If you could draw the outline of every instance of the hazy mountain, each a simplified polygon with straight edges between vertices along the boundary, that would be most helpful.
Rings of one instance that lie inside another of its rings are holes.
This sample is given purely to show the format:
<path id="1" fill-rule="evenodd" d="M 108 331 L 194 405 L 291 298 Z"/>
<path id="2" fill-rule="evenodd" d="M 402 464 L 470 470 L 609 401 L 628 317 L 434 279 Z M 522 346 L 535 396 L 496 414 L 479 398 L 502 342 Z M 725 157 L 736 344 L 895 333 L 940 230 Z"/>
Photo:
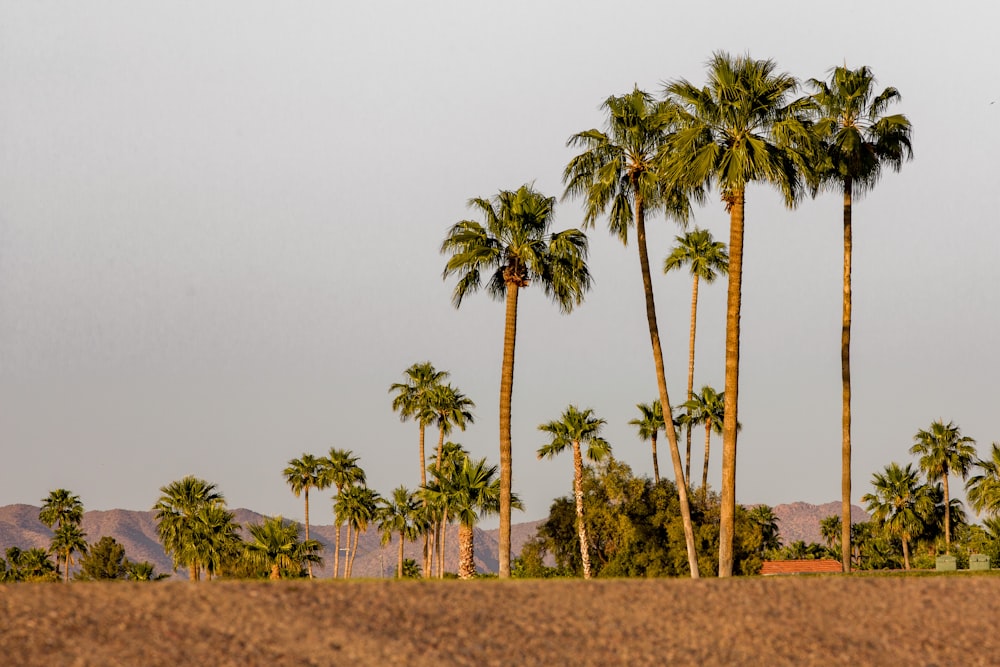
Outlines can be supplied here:
<path id="1" fill-rule="evenodd" d="M 162 573 L 172 573 L 172 561 L 164 552 L 158 540 L 153 511 L 115 510 L 85 512 L 82 526 L 91 544 L 104 536 L 111 536 L 124 546 L 128 558 L 135 561 L 149 561 Z M 15 546 L 25 549 L 35 547 L 48 548 L 53 533 L 38 520 L 39 507 L 22 504 L 0 506 L 0 556 L 8 547 Z M 797 502 L 774 506 L 784 545 L 795 541 L 820 542 L 819 520 L 840 512 L 840 504 L 836 502 L 819 505 Z M 393 576 L 397 564 L 398 536 L 394 535 L 391 543 L 383 547 L 378 530 L 371 529 L 360 536 L 352 575 L 359 577 Z M 474 533 L 477 570 L 484 572 L 496 572 L 498 568 L 498 529 L 485 530 L 476 529 Z M 324 566 L 314 569 L 314 574 L 323 577 L 332 577 L 335 529 L 333 525 L 310 525 L 310 536 L 323 544 Z M 512 552 L 518 555 L 525 543 L 533 537 L 541 520 L 512 525 Z M 458 546 L 457 525 L 448 527 L 445 538 L 447 571 L 456 572 L 458 567 Z M 236 521 L 243 525 L 263 522 L 264 515 L 241 508 L 234 511 Z M 422 566 L 422 541 L 404 545 L 404 557 L 413 559 Z M 866 521 L 869 517 L 860 507 L 854 507 L 854 521 Z M 341 549 L 347 549 L 346 528 L 342 528 Z M 181 569 L 175 576 L 186 579 L 187 572 Z"/>

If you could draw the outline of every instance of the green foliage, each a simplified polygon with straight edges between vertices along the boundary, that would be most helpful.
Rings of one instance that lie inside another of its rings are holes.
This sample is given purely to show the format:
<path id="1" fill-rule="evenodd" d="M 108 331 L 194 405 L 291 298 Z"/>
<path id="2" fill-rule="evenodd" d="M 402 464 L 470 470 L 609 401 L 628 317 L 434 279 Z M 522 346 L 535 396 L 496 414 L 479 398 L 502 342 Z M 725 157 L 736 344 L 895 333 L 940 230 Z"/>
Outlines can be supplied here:
<path id="1" fill-rule="evenodd" d="M 0 559 L 0 581 L 7 582 L 54 582 L 60 580 L 57 565 L 50 560 L 48 552 L 40 548 L 32 548 L 24 551 L 15 546 L 7 549 L 5 553 L 6 559 Z"/>
<path id="2" fill-rule="evenodd" d="M 273 579 L 307 576 L 306 563 L 322 564 L 322 559 L 319 555 L 322 545 L 316 540 L 305 540 L 300 537 L 301 528 L 298 523 L 284 520 L 281 516 L 267 518 L 260 524 L 247 525 L 252 539 L 245 543 L 243 556 L 250 573 L 255 573 L 259 578 L 267 577 Z"/>
<path id="3" fill-rule="evenodd" d="M 408 558 L 404 560 L 402 569 L 403 573 L 403 578 L 408 579 L 420 579 L 422 576 L 421 566 L 413 559 Z"/>
<path id="4" fill-rule="evenodd" d="M 111 536 L 104 536 L 97 542 L 90 546 L 89 550 L 80 560 L 81 571 L 74 578 L 83 581 L 116 580 L 126 579 L 129 571 L 124 547 Z"/>

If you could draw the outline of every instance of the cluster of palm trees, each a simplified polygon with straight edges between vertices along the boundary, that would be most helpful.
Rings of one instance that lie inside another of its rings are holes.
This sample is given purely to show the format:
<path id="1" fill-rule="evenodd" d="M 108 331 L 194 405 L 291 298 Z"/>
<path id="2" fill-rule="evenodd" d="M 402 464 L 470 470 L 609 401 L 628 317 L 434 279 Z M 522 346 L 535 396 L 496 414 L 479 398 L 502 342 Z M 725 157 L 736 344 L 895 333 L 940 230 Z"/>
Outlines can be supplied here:
<path id="1" fill-rule="evenodd" d="M 691 333 L 694 337 L 698 282 L 725 268 L 728 276 L 722 430 L 721 538 L 719 552 L 719 576 L 732 575 L 735 510 L 736 451 L 744 226 L 748 187 L 756 182 L 776 187 L 791 208 L 806 194 L 832 188 L 843 194 L 844 278 L 841 349 L 842 369 L 842 511 L 845 518 L 844 544 L 850 543 L 850 370 L 852 199 L 874 187 L 885 169 L 897 170 L 912 156 L 910 123 L 904 115 L 885 113 L 900 96 L 893 87 L 878 92 L 870 68 L 835 67 L 826 81 L 811 79 L 805 83 L 811 92 L 797 97 L 801 82 L 777 69 L 775 62 L 717 52 L 709 59 L 706 85 L 699 87 L 682 78 L 666 82 L 660 100 L 638 89 L 604 101 L 605 130 L 591 129 L 572 135 L 567 145 L 583 149 L 564 169 L 565 197 L 580 197 L 584 203 L 584 228 L 607 215 L 609 230 L 626 245 L 634 229 L 643 283 L 645 305 L 661 412 L 673 415 L 666 383 L 646 239 L 646 217 L 660 213 L 685 225 L 695 204 L 704 203 L 709 187 L 715 187 L 731 219 L 727 260 L 685 260 L 683 249 L 666 260 L 668 270 L 690 261 L 693 278 Z M 494 197 L 469 200 L 484 221 L 464 220 L 451 227 L 440 250 L 449 256 L 443 276 L 457 276 L 453 305 L 484 286 L 492 297 L 507 304 L 500 395 L 500 577 L 509 577 L 511 451 L 510 416 L 519 290 L 535 282 L 567 313 L 581 302 L 592 281 L 586 264 L 587 238 L 580 230 L 549 231 L 555 200 L 526 185 L 514 191 L 502 190 Z M 690 437 L 684 462 L 681 458 L 673 419 L 664 421 L 680 502 L 691 577 L 699 576 L 688 497 Z M 692 343 L 686 403 L 694 402 Z M 847 572 L 851 563 L 846 554 L 842 564 Z M 654 475 L 660 475 L 654 453 Z"/>
<path id="2" fill-rule="evenodd" d="M 961 501 L 950 496 L 949 477 L 953 475 L 965 480 L 968 500 L 974 510 L 988 515 L 985 522 L 990 531 L 1000 536 L 1000 444 L 993 443 L 990 459 L 978 459 L 973 438 L 962 435 L 959 426 L 939 420 L 932 423 L 928 429 L 917 431 L 910 453 L 919 457 L 916 468 L 911 462 L 904 466 L 894 462 L 874 474 L 872 480 L 873 491 L 862 497 L 877 527 L 887 535 L 898 540 L 902 549 L 904 568 L 911 569 L 911 545 L 916 541 L 929 542 L 933 551 L 939 536 L 943 539 L 944 554 L 951 554 L 953 525 L 966 522 L 965 512 Z M 978 470 L 979 474 L 969 475 Z"/>

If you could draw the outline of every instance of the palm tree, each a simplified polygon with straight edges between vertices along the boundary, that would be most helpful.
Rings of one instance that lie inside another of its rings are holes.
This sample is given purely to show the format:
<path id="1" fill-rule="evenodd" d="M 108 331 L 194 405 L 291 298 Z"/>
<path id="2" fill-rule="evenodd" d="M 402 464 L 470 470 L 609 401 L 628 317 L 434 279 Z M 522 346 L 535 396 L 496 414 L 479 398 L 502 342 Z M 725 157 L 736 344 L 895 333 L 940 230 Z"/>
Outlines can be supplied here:
<path id="1" fill-rule="evenodd" d="M 657 436 L 659 431 L 665 431 L 665 426 L 662 405 L 658 398 L 650 404 L 639 403 L 635 406 L 640 412 L 640 417 L 629 421 L 629 424 L 637 427 L 639 439 L 643 441 L 651 441 L 654 477 L 654 482 L 658 484 L 660 480 L 657 453 Z"/>
<path id="2" fill-rule="evenodd" d="M 485 277 L 487 291 L 493 298 L 506 304 L 499 412 L 500 429 L 500 474 L 501 484 L 499 542 L 499 577 L 510 578 L 510 540 L 512 497 L 511 405 L 513 386 L 518 297 L 520 289 L 526 287 L 534 280 L 565 314 L 581 303 L 592 282 L 586 262 L 588 247 L 586 235 L 575 229 L 550 233 L 555 202 L 554 198 L 546 197 L 527 184 L 514 191 L 501 191 L 491 199 L 473 198 L 468 204 L 484 217 L 484 224 L 469 220 L 459 222 L 450 229 L 440 250 L 449 256 L 443 276 L 459 275 L 453 294 L 453 304 L 458 308 L 465 297 L 479 290 Z"/>
<path id="3" fill-rule="evenodd" d="M 301 572 L 303 563 L 322 563 L 322 559 L 317 553 L 322 546 L 315 540 L 300 540 L 300 529 L 298 523 L 285 520 L 280 516 L 265 518 L 262 524 L 249 524 L 248 528 L 251 538 L 245 545 L 245 558 L 253 567 L 263 569 L 269 572 L 269 579 L 277 580 L 282 578 L 281 570 Z"/>
<path id="4" fill-rule="evenodd" d="M 779 523 L 779 519 L 770 506 L 761 504 L 750 508 L 747 513 L 748 517 L 753 524 L 757 526 L 760 531 L 761 539 L 761 552 L 780 549 L 781 545 Z"/>
<path id="5" fill-rule="evenodd" d="M 842 554 L 842 542 L 841 517 L 837 515 L 831 515 L 820 520 L 820 534 L 829 551 L 836 554 Z"/>
<path id="6" fill-rule="evenodd" d="M 585 148 L 584 152 L 572 159 L 564 171 L 565 196 L 585 197 L 585 225 L 593 225 L 605 211 L 609 211 L 609 230 L 626 245 L 630 229 L 634 224 L 644 291 L 646 315 L 660 400 L 665 414 L 672 414 L 665 378 L 664 364 L 656 315 L 646 238 L 645 217 L 660 210 L 681 221 L 686 221 L 689 209 L 688 193 L 674 186 L 672 181 L 665 180 L 658 166 L 667 135 L 674 127 L 675 112 L 670 105 L 656 102 L 646 93 L 636 88 L 630 94 L 609 97 L 602 106 L 607 113 L 607 132 L 591 129 L 572 136 L 566 144 Z M 676 480 L 691 576 L 698 578 L 698 565 L 686 483 L 674 428 L 671 420 L 665 426 Z M 699 199 L 701 190 L 695 187 L 689 193 Z"/>
<path id="7" fill-rule="evenodd" d="M 560 453 L 568 446 L 572 447 L 574 471 L 574 489 L 577 529 L 579 538 L 584 578 L 589 579 L 591 575 L 589 545 L 583 511 L 583 466 L 581 448 L 581 443 L 587 444 L 587 458 L 597 463 L 610 453 L 611 445 L 599 435 L 607 420 L 595 417 L 592 409 L 579 410 L 576 406 L 569 405 L 559 420 L 540 425 L 539 430 L 551 434 L 551 441 L 538 449 L 538 458 L 546 457 L 551 458 Z"/>
<path id="8" fill-rule="evenodd" d="M 1000 515 L 1000 443 L 992 442 L 991 456 L 989 460 L 977 459 L 974 466 L 983 472 L 968 479 L 966 486 L 968 500 L 977 513 L 985 512 L 993 516 Z"/>
<path id="9" fill-rule="evenodd" d="M 310 454 L 303 454 L 301 458 L 290 460 L 283 474 L 293 493 L 297 497 L 304 493 L 305 527 L 305 540 L 310 541 L 309 504 L 309 488 L 323 489 L 328 487 L 331 482 L 328 476 L 324 474 L 325 466 L 323 459 L 318 458 Z M 311 560 L 307 563 L 309 579 L 313 578 Z"/>
<path id="10" fill-rule="evenodd" d="M 712 431 L 721 435 L 724 418 L 724 393 L 717 393 L 710 385 L 704 385 L 699 393 L 694 395 L 692 399 L 682 405 L 689 411 L 689 423 L 693 425 L 702 423 L 705 427 L 705 443 L 702 482 L 701 487 L 702 491 L 707 490 L 707 481 L 710 457 L 710 443 Z M 741 430 L 741 425 L 737 423 L 737 431 Z"/>
<path id="11" fill-rule="evenodd" d="M 791 111 L 800 105 L 787 106 L 788 97 L 797 87 L 796 79 L 786 73 L 778 73 L 774 62 L 716 52 L 708 63 L 708 85 L 701 89 L 682 79 L 667 83 L 667 98 L 678 107 L 680 128 L 671 136 L 664 164 L 665 176 L 692 185 L 716 184 L 730 216 L 729 263 L 727 307 L 723 437 L 719 565 L 719 577 L 732 576 L 736 497 L 736 455 L 741 296 L 746 188 L 752 182 L 770 183 L 782 192 L 788 205 L 793 206 L 800 194 L 797 153 L 784 147 L 809 134 Z"/>
<path id="12" fill-rule="evenodd" d="M 55 553 L 64 556 L 64 581 L 68 583 L 72 551 L 86 552 L 86 546 L 85 535 L 78 529 L 83 517 L 83 505 L 79 497 L 66 489 L 57 489 L 50 492 L 47 497 L 43 499 L 39 515 L 39 520 L 50 529 L 54 527 L 56 534 L 53 539 L 53 549 Z M 54 548 L 57 540 L 60 545 L 59 549 Z M 71 530 L 70 526 L 76 527 L 76 531 Z M 82 541 L 83 548 L 78 548 Z M 59 532 L 63 533 L 60 538 Z"/>
<path id="13" fill-rule="evenodd" d="M 65 523 L 58 526 L 54 532 L 50 547 L 50 551 L 58 556 L 62 556 L 64 565 L 63 582 L 68 584 L 70 569 L 73 563 L 72 555 L 74 552 L 86 554 L 88 549 L 86 535 L 76 523 Z"/>
<path id="14" fill-rule="evenodd" d="M 808 85 L 815 90 L 811 98 L 814 108 L 816 136 L 820 139 L 821 152 L 817 168 L 818 186 L 841 191 L 843 195 L 844 260 L 843 265 L 843 296 L 841 346 L 842 386 L 842 539 L 847 546 L 842 550 L 842 560 L 845 573 L 850 571 L 851 461 L 851 405 L 850 344 L 852 320 L 852 205 L 854 196 L 860 197 L 876 185 L 885 167 L 899 171 L 903 162 L 912 158 L 910 121 L 901 114 L 883 115 L 889 106 L 900 99 L 900 93 L 892 86 L 875 95 L 875 77 L 866 65 L 852 71 L 845 66 L 832 68 L 829 82 L 810 79 Z"/>
<path id="15" fill-rule="evenodd" d="M 395 383 L 390 386 L 389 393 L 396 392 L 392 402 L 392 410 L 399 413 L 401 421 L 416 420 L 419 428 L 419 446 L 421 485 L 426 484 L 425 432 L 426 426 L 433 422 L 435 416 L 430 407 L 430 395 L 434 388 L 449 376 L 448 371 L 437 371 L 429 361 L 414 364 L 404 371 L 407 381 L 403 383 Z"/>
<path id="16" fill-rule="evenodd" d="M 376 520 L 378 514 L 379 496 L 374 490 L 364 486 L 351 485 L 345 487 L 341 493 L 337 495 L 335 512 L 338 525 L 346 522 L 348 526 L 348 545 L 349 553 L 345 563 L 344 578 L 349 579 L 352 575 L 353 565 L 357 552 L 360 534 L 365 531 L 370 523 Z M 350 543 L 353 532 L 353 544 Z"/>
<path id="17" fill-rule="evenodd" d="M 224 496 L 216 490 L 216 485 L 191 476 L 187 476 L 182 479 L 160 488 L 161 496 L 152 509 L 156 514 L 158 535 L 166 553 L 172 556 L 175 569 L 179 566 L 188 566 L 191 581 L 199 581 L 200 565 L 196 551 L 199 537 L 195 516 L 200 510 L 209 507 L 225 507 Z"/>
<path id="18" fill-rule="evenodd" d="M 710 231 L 697 228 L 683 235 L 675 237 L 676 245 L 665 260 L 663 269 L 665 273 L 688 266 L 692 280 L 692 295 L 690 320 L 687 401 L 694 399 L 694 387 L 695 349 L 698 295 L 700 279 L 711 285 L 719 274 L 724 275 L 728 272 L 729 257 L 724 243 L 715 241 Z M 691 412 L 689 408 L 686 435 L 685 477 L 690 480 L 691 434 L 692 424 L 690 420 Z"/>
<path id="19" fill-rule="evenodd" d="M 390 543 L 393 533 L 397 533 L 399 538 L 398 547 L 397 578 L 403 578 L 404 552 L 404 545 L 405 541 L 416 539 L 417 533 L 413 518 L 419 506 L 415 496 L 404 486 L 398 486 L 393 492 L 390 498 L 380 498 L 380 509 L 378 513 L 378 526 L 381 533 L 381 542 L 383 546 Z"/>
<path id="20" fill-rule="evenodd" d="M 223 506 L 214 504 L 200 507 L 192 517 L 192 532 L 193 538 L 190 547 L 191 556 L 205 574 L 207 581 L 219 574 L 238 559 L 242 551 L 243 543 L 239 534 L 240 526 L 235 520 L 235 515 Z"/>
<path id="21" fill-rule="evenodd" d="M 420 495 L 428 505 L 428 515 L 434 519 L 433 542 L 431 552 L 437 550 L 437 577 L 444 578 L 445 571 L 445 558 L 447 527 L 451 518 L 450 514 L 451 508 L 448 494 L 439 493 L 442 482 L 451 479 L 469 456 L 469 452 L 460 445 L 449 441 L 442 446 L 441 453 L 433 458 L 433 467 L 429 469 L 434 477 L 422 491 L 429 491 Z M 430 575 L 434 565 L 431 561 L 425 571 Z"/>
<path id="22" fill-rule="evenodd" d="M 345 487 L 356 484 L 364 485 L 366 481 L 365 471 L 358 465 L 359 458 L 350 450 L 331 448 L 323 461 L 323 475 L 327 487 L 333 485 L 336 490 L 335 499 L 340 496 Z M 340 570 L 339 565 L 342 520 L 336 522 L 333 578 L 338 578 Z M 421 436 L 421 457 L 423 454 L 422 445 L 423 441 Z M 336 505 L 333 512 L 337 518 Z"/>
<path id="23" fill-rule="evenodd" d="M 900 539 L 902 543 L 905 570 L 910 570 L 909 548 L 910 540 L 924 532 L 925 518 L 933 513 L 933 502 L 929 486 L 920 484 L 917 471 L 908 463 L 905 468 L 893 463 L 885 467 L 884 473 L 874 473 L 872 483 L 875 492 L 866 494 L 860 499 L 867 504 L 867 509 L 875 522 L 883 527 L 887 533 Z"/>
<path id="24" fill-rule="evenodd" d="M 945 553 L 950 555 L 950 508 L 949 475 L 954 474 L 965 480 L 968 476 L 976 456 L 975 441 L 969 437 L 961 436 L 959 428 L 950 421 L 946 426 L 941 419 L 932 423 L 929 430 L 919 430 L 914 439 L 915 444 L 910 448 L 910 453 L 920 456 L 919 465 L 929 480 L 940 480 L 943 488 Z"/>
<path id="25" fill-rule="evenodd" d="M 475 403 L 460 391 L 450 384 L 438 384 L 429 391 L 428 410 L 433 416 L 433 420 L 437 422 L 439 433 L 437 449 L 437 461 L 441 462 L 443 454 L 444 438 L 451 433 L 453 427 L 457 427 L 464 432 L 466 425 L 474 422 L 474 417 L 471 410 L 475 408 Z"/>

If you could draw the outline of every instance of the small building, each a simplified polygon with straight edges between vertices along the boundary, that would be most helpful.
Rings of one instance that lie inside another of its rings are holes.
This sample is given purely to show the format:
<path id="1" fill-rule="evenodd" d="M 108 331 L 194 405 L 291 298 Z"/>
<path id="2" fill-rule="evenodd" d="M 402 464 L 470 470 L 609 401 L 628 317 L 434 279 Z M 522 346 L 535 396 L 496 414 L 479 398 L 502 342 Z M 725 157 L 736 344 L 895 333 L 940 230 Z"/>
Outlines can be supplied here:
<path id="1" fill-rule="evenodd" d="M 760 574 L 765 576 L 830 573 L 842 573 L 842 564 L 838 561 L 830 559 L 814 559 L 806 560 L 764 561 L 761 570 Z"/>

